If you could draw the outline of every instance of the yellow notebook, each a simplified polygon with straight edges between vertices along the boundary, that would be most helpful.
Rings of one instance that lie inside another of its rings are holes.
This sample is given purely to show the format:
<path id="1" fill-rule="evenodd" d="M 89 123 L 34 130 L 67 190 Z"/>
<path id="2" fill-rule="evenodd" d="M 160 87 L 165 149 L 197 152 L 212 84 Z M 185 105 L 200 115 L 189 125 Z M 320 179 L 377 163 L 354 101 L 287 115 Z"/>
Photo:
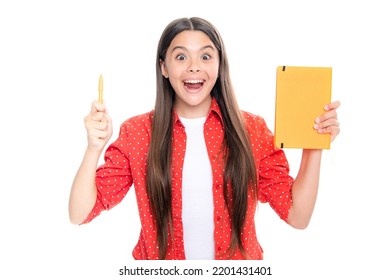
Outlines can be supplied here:
<path id="1" fill-rule="evenodd" d="M 332 68 L 328 67 L 312 67 L 290 66 L 279 66 L 277 69 L 276 88 L 275 123 L 274 138 L 275 146 L 281 148 L 327 149 L 330 149 L 330 134 L 319 134 L 313 127 L 316 117 L 324 113 L 324 106 L 331 101 L 332 73 Z"/>

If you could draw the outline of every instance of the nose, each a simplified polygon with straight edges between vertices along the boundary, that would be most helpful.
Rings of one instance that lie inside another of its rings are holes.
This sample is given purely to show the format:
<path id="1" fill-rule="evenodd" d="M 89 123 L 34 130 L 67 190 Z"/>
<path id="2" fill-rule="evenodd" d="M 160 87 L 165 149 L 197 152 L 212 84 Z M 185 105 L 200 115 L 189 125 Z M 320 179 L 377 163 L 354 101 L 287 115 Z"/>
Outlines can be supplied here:
<path id="1" fill-rule="evenodd" d="M 199 65 L 195 60 L 191 60 L 190 63 L 189 68 L 188 66 L 188 71 L 192 73 L 196 73 L 201 71 L 201 69 Z"/>

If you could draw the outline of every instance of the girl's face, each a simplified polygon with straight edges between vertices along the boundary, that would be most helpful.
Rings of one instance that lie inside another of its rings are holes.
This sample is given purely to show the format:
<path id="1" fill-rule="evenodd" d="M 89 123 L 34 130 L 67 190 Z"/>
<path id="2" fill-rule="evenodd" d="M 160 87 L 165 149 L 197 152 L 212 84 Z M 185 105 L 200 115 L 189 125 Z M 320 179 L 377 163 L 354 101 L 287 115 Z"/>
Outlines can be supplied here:
<path id="1" fill-rule="evenodd" d="M 179 116 L 190 118 L 205 117 L 209 110 L 211 102 L 211 91 L 215 84 L 218 77 L 219 65 L 219 56 L 218 51 L 208 36 L 204 33 L 200 31 L 183 31 L 176 36 L 172 41 L 167 51 L 165 60 L 160 63 L 163 76 L 169 80 L 176 94 L 175 104 L 175 108 Z"/>

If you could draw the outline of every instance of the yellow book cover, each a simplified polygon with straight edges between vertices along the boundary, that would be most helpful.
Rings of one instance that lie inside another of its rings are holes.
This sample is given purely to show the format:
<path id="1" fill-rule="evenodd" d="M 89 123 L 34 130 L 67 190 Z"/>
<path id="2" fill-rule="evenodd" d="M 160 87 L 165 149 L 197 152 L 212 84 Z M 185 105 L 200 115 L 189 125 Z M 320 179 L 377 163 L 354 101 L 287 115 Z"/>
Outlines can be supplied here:
<path id="1" fill-rule="evenodd" d="M 324 113 L 324 106 L 331 101 L 332 77 L 332 67 L 282 66 L 277 66 L 276 89 L 275 118 L 274 143 L 276 147 L 281 148 L 325 149 L 330 149 L 330 134 L 320 134 L 313 128 L 314 122 L 316 117 Z"/>

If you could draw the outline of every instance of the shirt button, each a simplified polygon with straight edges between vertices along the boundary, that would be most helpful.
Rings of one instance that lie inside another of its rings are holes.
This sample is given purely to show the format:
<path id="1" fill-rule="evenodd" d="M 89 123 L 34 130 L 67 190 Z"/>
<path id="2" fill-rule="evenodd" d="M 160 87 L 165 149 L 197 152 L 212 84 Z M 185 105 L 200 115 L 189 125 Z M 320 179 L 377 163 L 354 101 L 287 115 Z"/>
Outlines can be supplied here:
<path id="1" fill-rule="evenodd" d="M 222 247 L 220 246 L 216 249 L 219 251 L 223 250 L 222 249 Z"/>
<path id="2" fill-rule="evenodd" d="M 222 216 L 217 216 L 217 220 L 219 223 L 222 219 Z"/>

